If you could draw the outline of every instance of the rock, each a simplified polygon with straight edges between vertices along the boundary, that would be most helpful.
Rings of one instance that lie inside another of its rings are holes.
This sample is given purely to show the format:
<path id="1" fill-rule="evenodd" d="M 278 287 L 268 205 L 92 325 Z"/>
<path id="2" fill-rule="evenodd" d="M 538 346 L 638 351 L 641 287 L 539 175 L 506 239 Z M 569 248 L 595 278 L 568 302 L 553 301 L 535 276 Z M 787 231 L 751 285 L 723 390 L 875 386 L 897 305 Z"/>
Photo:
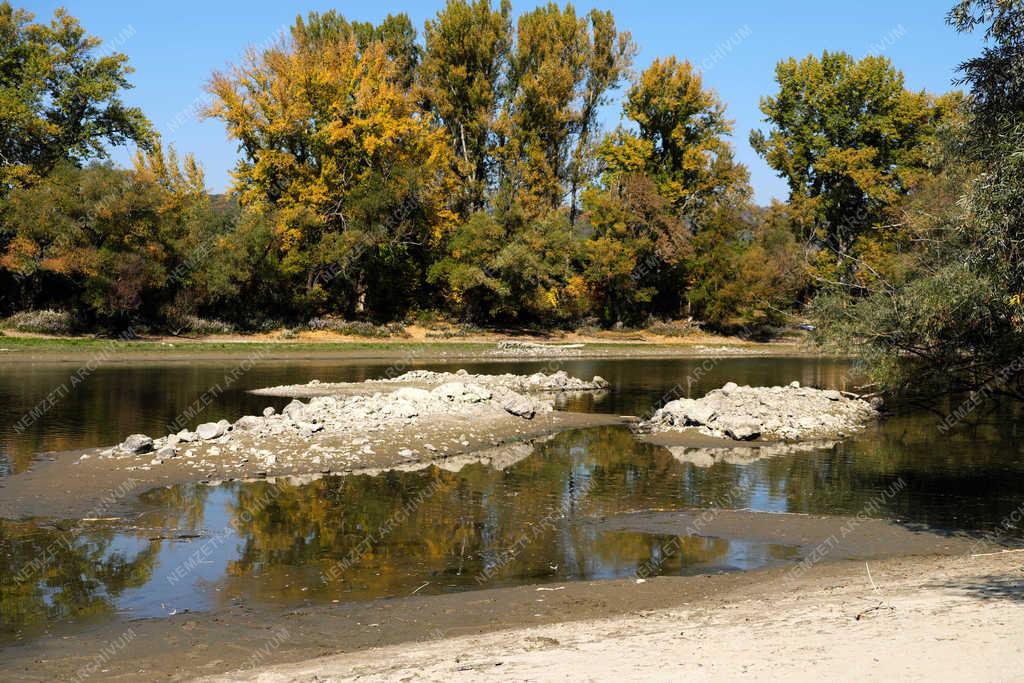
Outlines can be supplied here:
<path id="1" fill-rule="evenodd" d="M 533 419 L 536 413 L 536 409 L 533 403 L 527 397 L 511 392 L 500 399 L 500 406 L 507 412 L 513 415 L 527 419 Z"/>
<path id="2" fill-rule="evenodd" d="M 198 426 L 196 430 L 196 435 L 199 440 L 210 440 L 222 437 L 226 430 L 226 427 L 224 421 L 216 423 L 204 423 Z"/>
<path id="3" fill-rule="evenodd" d="M 707 402 L 701 402 L 683 398 L 666 404 L 662 411 L 667 412 L 679 426 L 698 426 L 707 424 L 716 416 L 715 407 Z"/>
<path id="4" fill-rule="evenodd" d="M 594 376 L 591 383 L 596 387 L 600 389 L 605 389 L 609 387 L 610 383 L 601 376 Z"/>
<path id="5" fill-rule="evenodd" d="M 477 403 L 486 400 L 490 400 L 492 396 L 491 391 L 478 385 L 459 382 L 452 382 L 441 385 L 429 393 L 450 401 L 470 403 Z"/>
<path id="6" fill-rule="evenodd" d="M 155 459 L 161 463 L 169 459 L 171 459 L 177 456 L 177 450 L 172 447 L 165 447 L 156 451 Z"/>
<path id="7" fill-rule="evenodd" d="M 798 389 L 802 386 L 801 385 L 799 381 L 794 381 L 789 384 L 789 388 Z"/>
<path id="8" fill-rule="evenodd" d="M 822 396 L 827 399 L 831 401 L 838 401 L 842 400 L 843 396 L 839 391 L 833 390 L 827 390 L 822 392 Z"/>
<path id="9" fill-rule="evenodd" d="M 263 411 L 263 416 L 265 417 L 269 417 L 273 416 L 276 412 L 275 408 L 273 407 L 266 407 Z"/>
<path id="10" fill-rule="evenodd" d="M 134 434 L 127 437 L 120 446 L 121 450 L 136 454 L 140 454 L 147 453 L 153 450 L 153 439 L 147 435 L 141 434 Z"/>
<path id="11" fill-rule="evenodd" d="M 719 390 L 723 395 L 728 396 L 735 392 L 739 388 L 737 384 L 733 382 L 728 382 Z"/>
<path id="12" fill-rule="evenodd" d="M 197 434 L 193 432 L 186 430 L 180 430 L 176 435 L 180 442 L 188 443 L 193 442 L 197 439 Z"/>
<path id="13" fill-rule="evenodd" d="M 730 438 L 737 440 L 746 441 L 758 438 L 761 434 L 761 427 L 760 423 L 753 419 L 748 417 L 739 417 L 737 418 L 729 418 L 719 422 L 719 428 Z"/>
<path id="14" fill-rule="evenodd" d="M 293 400 L 282 410 L 282 414 L 287 417 L 292 419 L 294 421 L 302 421 L 305 411 L 306 405 L 297 400 Z"/>
<path id="15" fill-rule="evenodd" d="M 244 416 L 238 419 L 234 424 L 234 429 L 241 431 L 247 431 L 257 429 L 263 426 L 265 423 L 264 419 L 256 416 L 248 415 L 250 416 Z"/>

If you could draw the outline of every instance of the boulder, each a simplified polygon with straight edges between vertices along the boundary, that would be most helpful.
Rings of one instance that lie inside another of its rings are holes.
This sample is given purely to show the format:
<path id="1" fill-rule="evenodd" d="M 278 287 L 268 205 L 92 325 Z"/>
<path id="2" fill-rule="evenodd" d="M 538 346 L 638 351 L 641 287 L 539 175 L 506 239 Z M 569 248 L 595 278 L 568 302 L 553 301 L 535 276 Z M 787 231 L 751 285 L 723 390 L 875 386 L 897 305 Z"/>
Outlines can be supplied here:
<path id="1" fill-rule="evenodd" d="M 257 429 L 263 426 L 265 423 L 265 419 L 255 416 L 250 415 L 239 418 L 234 424 L 234 429 L 241 431 L 247 431 Z"/>
<path id="2" fill-rule="evenodd" d="M 449 382 L 434 389 L 431 393 L 435 396 L 451 401 L 470 403 L 477 403 L 485 400 L 489 400 L 492 396 L 491 391 L 478 385 L 458 382 Z"/>
<path id="3" fill-rule="evenodd" d="M 737 384 L 733 382 L 728 382 L 719 390 L 723 395 L 728 396 L 735 392 L 739 388 Z"/>
<path id="4" fill-rule="evenodd" d="M 121 449 L 128 452 L 138 454 L 147 453 L 153 450 L 153 439 L 147 435 L 141 434 L 133 434 L 126 438 L 120 446 Z"/>
<path id="5" fill-rule="evenodd" d="M 196 430 L 196 435 L 199 440 L 209 440 L 216 439 L 224 435 L 226 431 L 226 421 L 215 423 L 204 423 L 198 426 Z"/>
<path id="6" fill-rule="evenodd" d="M 293 400 L 281 411 L 284 416 L 290 419 L 294 422 L 300 422 L 305 418 L 306 405 L 297 400 Z"/>
<path id="7" fill-rule="evenodd" d="M 501 397 L 500 406 L 507 412 L 513 415 L 527 419 L 533 419 L 536 413 L 536 408 L 533 402 L 525 396 L 511 392 Z"/>
<path id="8" fill-rule="evenodd" d="M 156 451 L 155 456 L 155 460 L 161 462 L 171 459 L 177 456 L 177 450 L 172 447 L 163 447 Z"/>
<path id="9" fill-rule="evenodd" d="M 758 438 L 761 434 L 761 426 L 759 422 L 752 418 L 748 417 L 731 417 L 719 420 L 718 428 L 725 432 L 728 437 L 737 440 L 746 441 Z"/>

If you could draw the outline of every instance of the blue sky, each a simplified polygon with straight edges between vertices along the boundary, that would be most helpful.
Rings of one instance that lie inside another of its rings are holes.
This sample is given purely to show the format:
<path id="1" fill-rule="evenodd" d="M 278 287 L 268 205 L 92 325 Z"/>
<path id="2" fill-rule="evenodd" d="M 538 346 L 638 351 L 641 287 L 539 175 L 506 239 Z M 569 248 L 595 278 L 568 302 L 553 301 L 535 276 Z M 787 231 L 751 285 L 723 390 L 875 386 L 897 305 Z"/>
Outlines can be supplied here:
<path id="1" fill-rule="evenodd" d="M 608 0 L 576 3 L 579 11 L 594 7 L 612 10 L 621 29 L 630 31 L 641 49 L 635 66 L 640 70 L 656 57 L 673 54 L 705 67 L 705 81 L 721 96 L 736 127 L 734 139 L 738 159 L 749 167 L 758 202 L 786 196 L 785 186 L 752 150 L 747 141 L 750 129 L 762 126 L 759 97 L 774 92 L 774 66 L 779 59 L 841 49 L 859 57 L 869 53 L 887 55 L 904 71 L 909 88 L 941 92 L 951 89 L 957 65 L 980 50 L 980 37 L 957 35 L 944 24 L 944 16 L 954 0 L 871 0 L 852 3 L 821 0 L 662 2 Z M 246 46 L 267 43 L 300 13 L 335 8 L 350 19 L 378 21 L 388 13 L 407 12 L 417 27 L 439 10 L 444 0 L 389 0 L 381 2 L 274 2 L 270 0 L 177 0 L 173 3 L 152 1 L 68 0 L 64 2 L 13 0 L 42 18 L 49 18 L 57 7 L 64 6 L 93 34 L 105 39 L 107 47 L 129 55 L 135 88 L 125 96 L 130 103 L 141 106 L 166 139 L 180 151 L 193 153 L 206 169 L 208 186 L 215 192 L 227 190 L 238 151 L 218 121 L 198 121 L 195 113 L 211 71 L 238 61 Z M 610 129 L 618 123 L 618 102 L 604 111 L 604 125 Z M 514 0 L 516 13 L 533 8 L 538 2 Z M 119 149 L 114 159 L 125 161 L 130 153 Z"/>

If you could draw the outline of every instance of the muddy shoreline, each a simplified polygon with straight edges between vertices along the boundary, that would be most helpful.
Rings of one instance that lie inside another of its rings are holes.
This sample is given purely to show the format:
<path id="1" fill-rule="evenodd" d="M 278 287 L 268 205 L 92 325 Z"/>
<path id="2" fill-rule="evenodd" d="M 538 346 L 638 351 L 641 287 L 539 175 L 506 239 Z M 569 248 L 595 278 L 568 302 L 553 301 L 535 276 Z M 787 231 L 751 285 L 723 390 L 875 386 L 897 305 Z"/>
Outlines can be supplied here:
<path id="1" fill-rule="evenodd" d="M 794 358 L 832 357 L 799 341 L 750 342 L 729 338 L 700 341 L 662 339 L 656 340 L 586 340 L 582 348 L 565 353 L 554 350 L 549 354 L 512 355 L 499 349 L 495 340 L 425 341 L 392 340 L 372 341 L 362 340 L 285 342 L 261 339 L 218 341 L 157 340 L 111 344 L 102 340 L 65 340 L 61 338 L 45 339 L 41 344 L 19 344 L 16 338 L 0 338 L 0 359 L 5 363 L 117 364 L 122 362 L 147 363 L 242 360 L 257 355 L 260 362 L 293 360 L 359 362 L 375 361 L 432 362 L 476 360 L 524 363 L 551 360 L 642 358 L 710 358 L 733 357 Z"/>
<path id="2" fill-rule="evenodd" d="M 442 594 L 398 595 L 361 603 L 276 606 L 234 601 L 229 608 L 203 613 L 185 613 L 163 619 L 120 620 L 87 629 L 56 628 L 45 638 L 4 648 L 5 672 L 22 680 L 69 680 L 93 659 L 91 655 L 131 630 L 131 643 L 102 664 L 104 677 L 112 679 L 184 680 L 233 672 L 231 679 L 246 679 L 263 669 L 334 655 L 367 653 L 377 661 L 372 649 L 399 645 L 409 653 L 440 639 L 477 636 L 509 629 L 528 628 L 619 617 L 639 618 L 674 609 L 696 610 L 713 622 L 728 618 L 738 606 L 754 600 L 767 606 L 801 593 L 810 602 L 853 588 L 861 592 L 867 587 L 864 562 L 869 560 L 877 581 L 887 581 L 891 576 L 918 577 L 929 571 L 984 573 L 984 560 L 971 557 L 991 547 L 969 539 L 907 529 L 879 520 L 869 520 L 861 531 L 866 544 L 825 558 L 796 574 L 791 563 L 763 570 L 689 576 L 541 584 Z M 715 533 L 744 529 L 765 538 L 794 541 L 798 536 L 811 545 L 830 536 L 848 519 L 832 517 L 807 518 L 794 530 L 792 517 L 735 511 L 719 514 Z M 654 524 L 682 533 L 685 518 L 623 516 L 594 524 L 629 527 Z M 919 538 L 910 550 L 898 546 L 913 535 Z M 889 539 L 878 545 L 867 540 L 878 536 Z"/>

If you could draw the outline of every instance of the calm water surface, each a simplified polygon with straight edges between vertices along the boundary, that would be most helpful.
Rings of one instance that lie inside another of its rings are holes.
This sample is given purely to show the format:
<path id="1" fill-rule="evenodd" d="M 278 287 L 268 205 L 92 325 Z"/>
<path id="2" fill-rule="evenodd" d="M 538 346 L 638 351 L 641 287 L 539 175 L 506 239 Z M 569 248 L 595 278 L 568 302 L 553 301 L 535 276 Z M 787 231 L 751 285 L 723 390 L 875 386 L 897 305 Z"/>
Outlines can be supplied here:
<path id="1" fill-rule="evenodd" d="M 238 603 L 284 605 L 351 601 L 538 582 L 632 576 L 642 564 L 659 559 L 666 544 L 678 543 L 682 550 L 660 563 L 660 572 L 674 575 L 743 570 L 798 561 L 800 548 L 758 542 L 603 530 L 597 520 L 624 512 L 715 507 L 733 490 L 732 507 L 829 515 L 855 514 L 897 480 L 906 486 L 873 514 L 942 531 L 991 532 L 1024 502 L 1024 462 L 1013 415 L 992 415 L 993 426 L 938 433 L 936 416 L 904 408 L 883 424 L 834 447 L 736 465 L 725 462 L 702 468 L 676 458 L 666 449 L 638 443 L 626 428 L 602 428 L 566 432 L 522 450 L 519 460 L 500 471 L 481 464 L 370 476 L 329 477 L 301 485 L 284 482 L 183 486 L 150 491 L 136 528 L 104 528 L 84 523 L 37 520 L 0 522 L 0 640 L 9 642 L 116 618 L 156 617 L 182 611 L 212 610 Z M 158 434 L 182 409 L 219 387 L 200 419 L 234 418 L 274 402 L 244 393 L 249 388 L 310 380 L 357 380 L 384 375 L 388 364 L 265 362 L 239 377 L 232 374 L 236 361 L 214 363 L 119 365 L 101 368 L 25 430 L 15 423 L 76 369 L 71 365 L 8 366 L 0 374 L 0 442 L 7 471 L 23 471 L 38 452 L 106 445 L 136 431 Z M 624 414 L 647 415 L 670 393 L 699 395 L 730 380 L 752 385 L 798 382 L 849 389 L 845 363 L 810 359 L 645 360 L 566 360 L 564 369 L 577 376 L 603 375 L 614 389 L 596 400 L 575 399 L 567 408 Z M 473 372 L 530 372 L 546 368 L 543 362 L 457 363 Z M 454 369 L 434 362 L 420 367 Z"/>

